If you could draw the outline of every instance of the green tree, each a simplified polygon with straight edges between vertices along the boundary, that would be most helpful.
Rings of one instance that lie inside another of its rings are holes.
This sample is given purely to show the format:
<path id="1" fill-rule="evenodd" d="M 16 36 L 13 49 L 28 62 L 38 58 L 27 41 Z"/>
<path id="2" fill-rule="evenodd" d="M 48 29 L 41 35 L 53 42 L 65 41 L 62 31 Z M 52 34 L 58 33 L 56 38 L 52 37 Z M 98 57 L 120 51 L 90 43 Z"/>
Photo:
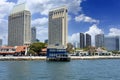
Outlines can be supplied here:
<path id="1" fill-rule="evenodd" d="M 33 50 L 29 50 L 28 53 L 28 55 L 35 55 L 35 52 Z"/>
<path id="2" fill-rule="evenodd" d="M 33 54 L 39 54 L 42 48 L 46 47 L 46 44 L 41 42 L 37 42 L 32 44 L 28 47 L 30 48 L 29 52 L 31 52 Z"/>
<path id="3" fill-rule="evenodd" d="M 66 48 L 67 52 L 72 53 L 73 51 L 73 45 L 70 43 L 67 44 L 67 50 Z"/>
<path id="4" fill-rule="evenodd" d="M 90 47 L 86 47 L 82 50 L 87 51 L 91 48 Z"/>
<path id="5" fill-rule="evenodd" d="M 102 50 L 108 50 L 104 47 L 101 47 Z"/>

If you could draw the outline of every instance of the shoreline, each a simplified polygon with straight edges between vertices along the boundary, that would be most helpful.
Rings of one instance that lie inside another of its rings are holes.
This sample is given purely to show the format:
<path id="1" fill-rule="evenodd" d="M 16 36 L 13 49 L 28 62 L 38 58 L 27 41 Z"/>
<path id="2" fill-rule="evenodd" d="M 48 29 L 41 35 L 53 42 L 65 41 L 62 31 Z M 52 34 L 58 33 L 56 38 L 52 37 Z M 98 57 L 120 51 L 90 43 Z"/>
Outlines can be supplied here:
<path id="1" fill-rule="evenodd" d="M 6 57 L 0 56 L 0 61 L 23 61 L 36 60 L 46 60 L 46 56 L 18 56 L 20 57 L 16 56 L 4 56 Z M 104 59 L 120 59 L 120 56 L 70 56 L 71 60 L 91 60 Z"/>

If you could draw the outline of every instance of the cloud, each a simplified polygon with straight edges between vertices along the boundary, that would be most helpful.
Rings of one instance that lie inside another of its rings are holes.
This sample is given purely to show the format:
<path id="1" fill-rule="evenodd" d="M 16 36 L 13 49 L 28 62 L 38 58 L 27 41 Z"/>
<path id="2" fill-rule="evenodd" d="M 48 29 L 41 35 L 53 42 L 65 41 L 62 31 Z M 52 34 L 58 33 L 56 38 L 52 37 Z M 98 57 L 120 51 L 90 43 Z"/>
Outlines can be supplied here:
<path id="1" fill-rule="evenodd" d="M 83 14 L 80 15 L 75 17 L 75 21 L 78 22 L 84 22 L 95 23 L 99 23 L 99 20 L 92 19 L 91 17 L 87 16 L 86 16 Z"/>
<path id="2" fill-rule="evenodd" d="M 11 10 L 15 4 L 16 3 L 10 2 L 9 2 L 6 0 L 0 0 L 0 37 L 3 41 L 3 45 L 7 44 L 7 37 L 8 33 L 7 35 L 8 31 L 8 21 L 9 20 L 5 19 L 9 14 Z"/>
<path id="3" fill-rule="evenodd" d="M 68 40 L 70 41 L 67 41 L 73 43 L 74 42 L 79 42 L 79 33 L 75 33 L 70 36 L 68 36 Z"/>
<path id="4" fill-rule="evenodd" d="M 15 4 L 16 3 L 11 2 L 7 2 L 7 0 L 0 0 L 0 18 L 3 18 L 8 15 L 10 11 L 13 7 Z"/>
<path id="5" fill-rule="evenodd" d="M 95 35 L 100 34 L 104 34 L 104 32 L 99 28 L 98 27 L 96 24 L 93 24 L 90 28 L 89 26 L 89 30 L 84 33 L 86 33 L 90 34 L 92 39 L 92 45 L 95 46 Z"/>
<path id="6" fill-rule="evenodd" d="M 44 17 L 42 18 L 38 18 L 34 20 L 32 20 L 32 26 L 38 27 L 48 25 L 48 18 Z"/>
<path id="7" fill-rule="evenodd" d="M 47 28 L 43 27 L 37 27 L 37 39 L 38 39 L 42 42 L 44 42 L 44 40 L 48 39 L 48 28 L 46 27 Z"/>
<path id="8" fill-rule="evenodd" d="M 7 24 L 8 24 L 7 20 L 1 19 L 0 20 L 0 39 L 4 40 L 3 41 L 3 44 L 7 44 L 7 34 L 8 36 L 7 32 L 8 34 L 8 29 Z"/>
<path id="9" fill-rule="evenodd" d="M 38 39 L 42 42 L 44 42 L 45 39 L 48 39 L 48 18 L 44 17 L 42 18 L 38 18 L 34 20 L 32 20 L 32 26 L 36 27 L 37 29 L 37 39 Z"/>
<path id="10" fill-rule="evenodd" d="M 48 11 L 53 8 L 65 5 L 68 7 L 68 11 L 71 13 L 76 14 L 78 14 L 79 11 L 81 11 L 80 3 L 84 0 L 18 0 L 18 3 L 21 3 L 26 2 L 30 9 L 33 15 L 35 13 L 40 13 L 42 15 L 48 15 Z"/>
<path id="11" fill-rule="evenodd" d="M 108 36 L 120 36 L 120 29 L 116 28 L 111 28 L 110 27 Z"/>

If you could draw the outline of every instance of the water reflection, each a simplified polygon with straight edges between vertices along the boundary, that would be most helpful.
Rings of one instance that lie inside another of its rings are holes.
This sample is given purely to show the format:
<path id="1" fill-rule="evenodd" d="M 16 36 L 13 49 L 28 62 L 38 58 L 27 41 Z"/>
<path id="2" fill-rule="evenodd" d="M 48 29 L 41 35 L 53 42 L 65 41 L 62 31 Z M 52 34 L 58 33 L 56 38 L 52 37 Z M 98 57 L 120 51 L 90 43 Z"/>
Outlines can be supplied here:
<path id="1" fill-rule="evenodd" d="M 69 64 L 71 63 L 67 62 L 48 62 L 46 63 L 47 65 L 48 74 L 50 75 L 50 80 L 66 80 L 66 77 L 70 77 L 68 76 L 70 73 L 70 65 Z M 68 78 L 68 80 L 69 80 L 69 79 Z"/>
<path id="2" fill-rule="evenodd" d="M 29 66 L 29 62 L 25 61 L 12 61 L 14 62 L 9 62 L 9 63 L 8 67 L 7 65 L 8 69 L 7 73 L 8 71 L 8 80 L 30 80 L 29 76 L 31 75 L 31 71 Z"/>

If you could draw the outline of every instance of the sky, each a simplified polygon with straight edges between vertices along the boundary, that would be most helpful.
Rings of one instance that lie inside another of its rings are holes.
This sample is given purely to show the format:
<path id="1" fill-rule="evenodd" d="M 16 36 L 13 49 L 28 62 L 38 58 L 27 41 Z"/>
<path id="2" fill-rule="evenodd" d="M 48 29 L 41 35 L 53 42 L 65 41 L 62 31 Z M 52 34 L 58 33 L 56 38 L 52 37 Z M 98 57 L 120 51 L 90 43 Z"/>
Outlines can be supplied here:
<path id="1" fill-rule="evenodd" d="M 72 43 L 73 42 L 79 42 L 79 33 L 81 32 L 90 34 L 92 37 L 92 43 L 94 46 L 94 36 L 97 34 L 103 33 L 107 36 L 120 36 L 120 0 L 0 0 L 0 38 L 3 39 L 3 44 L 6 45 L 7 45 L 8 35 L 8 17 L 13 7 L 18 4 L 22 3 L 26 3 L 32 15 L 31 23 L 31 27 L 36 27 L 37 31 L 37 39 L 38 39 L 43 42 L 46 39 L 48 39 L 48 13 L 50 9 L 66 5 L 68 9 L 68 41 Z"/>

